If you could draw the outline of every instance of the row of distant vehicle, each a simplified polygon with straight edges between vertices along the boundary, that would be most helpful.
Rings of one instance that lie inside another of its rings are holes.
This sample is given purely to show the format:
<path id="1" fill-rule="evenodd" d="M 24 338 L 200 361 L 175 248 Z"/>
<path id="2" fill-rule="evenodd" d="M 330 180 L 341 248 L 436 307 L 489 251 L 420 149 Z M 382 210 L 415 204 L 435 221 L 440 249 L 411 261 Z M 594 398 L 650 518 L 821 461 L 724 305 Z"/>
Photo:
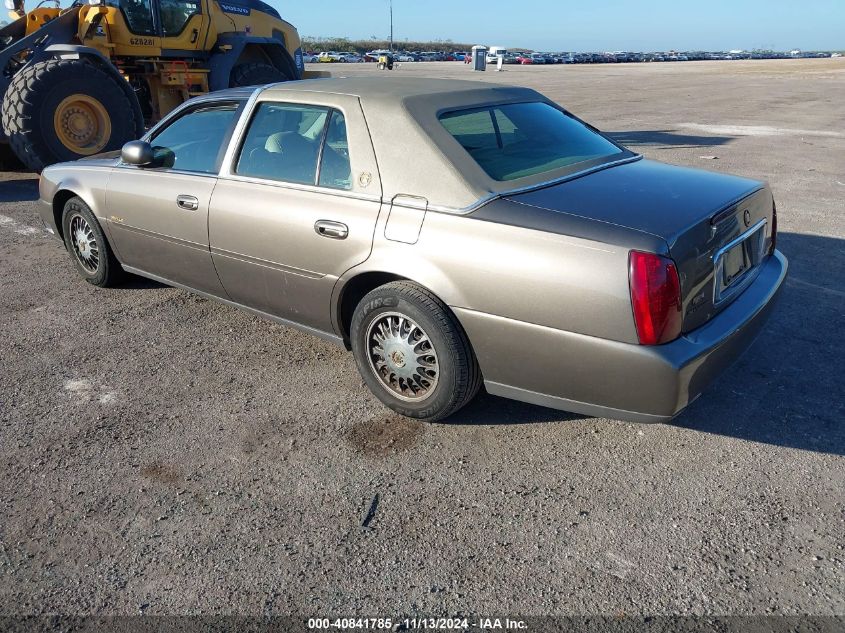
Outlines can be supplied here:
<path id="1" fill-rule="evenodd" d="M 687 51 L 681 52 L 606 52 L 598 53 L 586 52 L 544 52 L 510 51 L 495 46 L 496 51 L 490 50 L 487 55 L 487 63 L 496 63 L 500 54 L 505 64 L 535 65 L 544 64 L 615 63 L 689 61 L 708 60 L 765 59 L 814 58 L 841 57 L 839 52 L 809 52 L 793 51 L 788 53 L 772 51 L 758 52 L 739 51 L 721 52 Z M 353 63 L 376 62 L 380 56 L 390 54 L 398 62 L 455 61 L 463 61 L 472 53 L 465 51 L 450 52 L 436 51 L 402 51 L 374 50 L 366 53 L 325 51 L 307 53 L 304 57 L 305 62 L 314 63 L 326 62 L 339 63 Z"/>
<path id="2" fill-rule="evenodd" d="M 681 52 L 610 52 L 596 53 L 562 52 L 555 53 L 543 52 L 505 51 L 498 49 L 487 54 L 487 63 L 496 63 L 500 54 L 505 64 L 520 64 L 524 65 L 547 64 L 611 63 L 656 62 L 751 59 L 786 59 L 798 57 L 839 57 L 840 53 L 819 52 L 798 54 L 781 52 L 750 52 L 742 51 L 720 52 L 689 51 Z"/>
<path id="3" fill-rule="evenodd" d="M 414 52 L 406 51 L 372 50 L 366 53 L 326 51 L 322 52 L 309 52 L 304 55 L 304 62 L 309 63 L 319 63 L 323 62 L 340 63 L 351 63 L 376 62 L 381 55 L 392 55 L 396 61 L 403 62 L 446 61 L 464 61 L 469 52 L 452 52 L 418 51 Z"/>

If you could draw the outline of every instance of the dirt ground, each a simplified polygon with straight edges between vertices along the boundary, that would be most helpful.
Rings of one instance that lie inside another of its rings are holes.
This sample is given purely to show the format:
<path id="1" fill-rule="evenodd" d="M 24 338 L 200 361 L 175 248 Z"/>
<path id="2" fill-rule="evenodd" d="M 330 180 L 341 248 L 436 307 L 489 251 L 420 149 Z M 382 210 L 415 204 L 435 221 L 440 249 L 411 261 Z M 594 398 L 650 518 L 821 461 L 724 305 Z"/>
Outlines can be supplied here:
<path id="1" fill-rule="evenodd" d="M 790 260 L 790 276 L 775 315 L 748 354 L 672 424 L 641 425 L 577 416 L 484 395 L 452 419 L 433 426 L 393 416 L 365 389 L 349 354 L 317 339 L 180 291 L 142 280 L 111 291 L 93 288 L 79 280 L 66 253 L 38 227 L 35 174 L 5 174 L 0 190 L 0 614 L 268 614 L 388 616 L 415 614 L 734 614 L 845 615 L 845 392 L 845 59 L 525 67 L 478 73 L 459 63 L 402 64 L 393 74 L 468 78 L 535 87 L 637 151 L 663 161 L 769 180 L 779 206 L 779 247 Z M 375 65 L 328 65 L 335 75 L 375 74 Z"/>

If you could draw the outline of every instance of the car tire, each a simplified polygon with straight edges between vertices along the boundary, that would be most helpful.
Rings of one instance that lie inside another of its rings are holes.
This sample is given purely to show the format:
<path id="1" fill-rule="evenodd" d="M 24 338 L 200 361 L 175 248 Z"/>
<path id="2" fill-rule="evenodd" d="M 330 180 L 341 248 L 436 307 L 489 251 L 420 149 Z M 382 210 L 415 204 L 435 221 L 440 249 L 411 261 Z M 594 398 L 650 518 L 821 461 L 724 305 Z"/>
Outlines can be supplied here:
<path id="1" fill-rule="evenodd" d="M 77 269 L 87 282 L 97 287 L 110 287 L 118 284 L 125 277 L 125 273 L 114 255 L 97 219 L 86 203 L 80 197 L 73 197 L 65 203 L 62 218 L 62 228 L 65 245 Z"/>
<path id="2" fill-rule="evenodd" d="M 266 63 L 246 63 L 235 66 L 232 70 L 230 76 L 230 88 L 239 87 L 270 84 L 287 81 L 289 78 L 280 70 Z"/>
<path id="3" fill-rule="evenodd" d="M 443 302 L 425 288 L 409 281 L 396 281 L 376 288 L 361 300 L 354 311 L 350 331 L 352 349 L 358 369 L 368 387 L 385 405 L 404 416 L 433 422 L 446 418 L 470 402 L 479 390 L 481 383 L 481 372 L 467 336 L 457 319 Z"/>

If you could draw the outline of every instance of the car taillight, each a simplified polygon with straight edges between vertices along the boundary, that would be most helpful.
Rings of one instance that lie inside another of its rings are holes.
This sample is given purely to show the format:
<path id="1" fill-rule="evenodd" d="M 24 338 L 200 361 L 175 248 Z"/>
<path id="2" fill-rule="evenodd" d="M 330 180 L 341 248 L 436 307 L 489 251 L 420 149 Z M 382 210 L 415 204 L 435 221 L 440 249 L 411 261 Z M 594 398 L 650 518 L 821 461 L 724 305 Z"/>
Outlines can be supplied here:
<path id="1" fill-rule="evenodd" d="M 772 208 L 772 222 L 771 233 L 770 254 L 774 253 L 776 248 L 777 232 L 777 214 L 776 205 L 773 199 Z"/>
<path id="2" fill-rule="evenodd" d="M 629 278 L 631 299 L 635 323 L 639 341 L 643 345 L 654 345 L 668 342 L 677 338 L 681 331 L 682 313 L 680 284 L 677 269 L 673 260 L 654 254 L 631 250 L 629 260 Z"/>

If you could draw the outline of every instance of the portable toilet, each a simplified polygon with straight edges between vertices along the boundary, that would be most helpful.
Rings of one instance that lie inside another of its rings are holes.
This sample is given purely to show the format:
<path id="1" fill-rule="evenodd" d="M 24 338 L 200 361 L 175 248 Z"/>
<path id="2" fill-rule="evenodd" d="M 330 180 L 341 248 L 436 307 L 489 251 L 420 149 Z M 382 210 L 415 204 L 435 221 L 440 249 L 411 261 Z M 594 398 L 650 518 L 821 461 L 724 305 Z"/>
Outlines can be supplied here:
<path id="1" fill-rule="evenodd" d="M 476 71 L 486 71 L 486 60 L 488 48 L 485 46 L 478 45 L 472 47 L 472 53 L 473 69 Z"/>

